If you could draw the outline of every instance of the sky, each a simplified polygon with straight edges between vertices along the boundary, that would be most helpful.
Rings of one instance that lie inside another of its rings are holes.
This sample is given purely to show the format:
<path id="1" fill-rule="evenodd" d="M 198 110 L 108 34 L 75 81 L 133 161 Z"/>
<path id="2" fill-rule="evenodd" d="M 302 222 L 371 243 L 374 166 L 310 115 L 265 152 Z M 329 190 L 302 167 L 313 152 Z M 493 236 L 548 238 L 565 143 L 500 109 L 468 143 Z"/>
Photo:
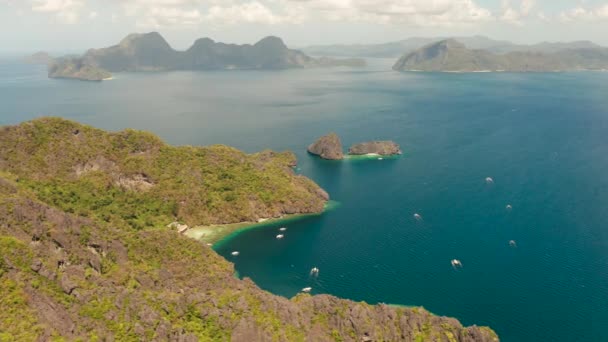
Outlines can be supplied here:
<path id="1" fill-rule="evenodd" d="M 560 41 L 589 40 L 608 46 L 608 0 L 0 0 L 0 53 L 16 53 L 40 51 L 59 52 L 81 52 L 92 47 L 103 47 L 115 44 L 129 33 L 159 31 L 175 49 L 186 49 L 196 38 L 207 37 L 228 43 L 253 43 L 268 35 L 280 36 L 291 47 L 302 47 L 310 45 L 340 43 L 378 43 L 398 40 L 416 36 L 451 36 L 480 35 L 522 43 L 533 43 L 543 41 Z"/>

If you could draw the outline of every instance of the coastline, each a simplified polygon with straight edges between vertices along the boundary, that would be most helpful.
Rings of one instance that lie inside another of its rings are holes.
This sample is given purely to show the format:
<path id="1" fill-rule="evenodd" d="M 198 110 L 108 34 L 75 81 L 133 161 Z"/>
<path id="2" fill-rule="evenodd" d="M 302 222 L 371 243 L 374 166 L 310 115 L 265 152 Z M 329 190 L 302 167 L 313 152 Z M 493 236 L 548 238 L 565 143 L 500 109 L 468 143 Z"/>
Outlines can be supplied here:
<path id="1" fill-rule="evenodd" d="M 359 155 L 345 154 L 343 160 L 357 161 L 358 160 L 380 160 L 393 159 L 397 159 L 403 155 L 401 154 L 382 155 L 374 153 L 370 153 L 370 154 Z"/>
<path id="2" fill-rule="evenodd" d="M 212 244 L 214 250 L 244 232 L 253 229 L 261 228 L 280 223 L 287 223 L 310 217 L 319 216 L 340 206 L 339 202 L 330 200 L 326 203 L 323 211 L 318 213 L 286 215 L 278 218 L 271 218 L 258 222 L 244 222 L 229 224 L 225 224 L 205 226 L 197 226 L 187 230 L 184 235 L 194 239 L 208 244 Z"/>

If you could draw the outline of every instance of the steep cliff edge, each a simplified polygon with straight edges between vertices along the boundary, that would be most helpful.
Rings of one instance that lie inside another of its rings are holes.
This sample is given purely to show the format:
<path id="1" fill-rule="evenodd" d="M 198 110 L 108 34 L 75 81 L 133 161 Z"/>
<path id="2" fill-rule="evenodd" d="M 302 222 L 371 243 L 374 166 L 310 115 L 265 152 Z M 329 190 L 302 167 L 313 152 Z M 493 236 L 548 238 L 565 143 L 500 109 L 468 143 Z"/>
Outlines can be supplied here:
<path id="1" fill-rule="evenodd" d="M 336 133 L 331 133 L 322 137 L 321 137 L 308 147 L 307 151 L 312 154 L 316 155 L 324 159 L 335 160 L 340 160 L 344 158 L 343 153 L 341 141 L 339 137 Z"/>

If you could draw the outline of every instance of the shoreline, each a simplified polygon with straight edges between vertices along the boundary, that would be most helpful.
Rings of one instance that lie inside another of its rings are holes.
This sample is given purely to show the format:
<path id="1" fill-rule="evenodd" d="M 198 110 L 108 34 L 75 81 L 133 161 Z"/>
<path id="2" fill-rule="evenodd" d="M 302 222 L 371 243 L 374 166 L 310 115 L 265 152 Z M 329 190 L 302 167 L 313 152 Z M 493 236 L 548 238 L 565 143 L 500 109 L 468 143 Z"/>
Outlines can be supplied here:
<path id="1" fill-rule="evenodd" d="M 330 200 L 325 205 L 324 210 L 318 213 L 284 215 L 284 217 L 264 219 L 257 222 L 245 222 L 204 226 L 197 226 L 187 230 L 183 235 L 211 245 L 214 250 L 246 231 L 253 229 L 262 228 L 280 223 L 286 223 L 295 221 L 309 217 L 319 216 L 340 206 L 339 202 Z"/>
<path id="2" fill-rule="evenodd" d="M 382 155 L 375 153 L 371 153 L 369 154 L 358 155 L 350 154 L 345 154 L 343 159 L 341 160 L 349 160 L 353 161 L 362 160 L 378 160 L 382 157 L 382 160 L 391 159 L 396 159 L 400 158 L 403 154 L 398 154 Z"/>

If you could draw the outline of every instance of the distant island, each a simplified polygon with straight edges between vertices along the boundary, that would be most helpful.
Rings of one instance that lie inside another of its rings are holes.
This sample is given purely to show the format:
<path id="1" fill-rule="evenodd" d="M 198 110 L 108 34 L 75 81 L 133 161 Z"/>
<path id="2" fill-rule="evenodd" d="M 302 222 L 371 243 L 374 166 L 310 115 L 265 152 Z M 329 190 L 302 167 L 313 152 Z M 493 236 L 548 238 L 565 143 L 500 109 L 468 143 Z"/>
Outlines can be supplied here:
<path id="1" fill-rule="evenodd" d="M 100 81 L 109 79 L 113 76 L 110 72 L 98 67 L 84 63 L 82 59 L 78 58 L 61 58 L 51 61 L 48 65 L 48 74 L 49 78 L 57 78 L 76 79 L 90 81 Z"/>
<path id="2" fill-rule="evenodd" d="M 346 59 L 322 58 L 313 58 L 298 50 L 289 49 L 280 38 L 271 36 L 267 37 L 252 45 L 247 44 L 241 45 L 220 43 L 207 38 L 198 39 L 187 51 L 175 51 L 160 34 L 156 32 L 141 34 L 130 34 L 117 45 L 105 48 L 88 50 L 82 57 L 56 60 L 49 69 L 49 77 L 73 78 L 84 80 L 104 80 L 112 72 L 166 71 L 175 70 L 193 70 L 276 69 L 346 66 L 358 67 L 366 65 L 364 60 L 355 58 Z"/>
<path id="3" fill-rule="evenodd" d="M 0 339 L 10 341 L 324 341 L 421 341 L 496 342 L 500 340 L 491 328 L 474 326 L 465 327 L 455 319 L 437 316 L 420 307 L 397 307 L 384 304 L 373 305 L 341 299 L 325 294 L 312 296 L 304 291 L 290 299 L 274 295 L 259 288 L 249 278 L 237 279 L 233 265 L 206 245 L 182 234 L 185 226 L 251 221 L 288 214 L 321 212 L 329 197 L 317 184 L 292 170 L 296 162 L 294 153 L 265 151 L 250 155 L 223 145 L 204 147 L 168 145 L 152 134 L 133 130 L 109 132 L 59 118 L 43 118 L 12 126 L 0 127 L 0 296 L 3 305 L 0 311 Z"/>
<path id="4" fill-rule="evenodd" d="M 393 69 L 399 71 L 459 72 L 548 72 L 594 70 L 603 70 L 608 69 L 608 49 L 599 47 L 588 47 L 568 48 L 539 51 L 514 51 L 500 54 L 485 50 L 468 48 L 462 43 L 454 39 L 447 39 L 427 45 L 403 56 L 394 64 Z"/>
<path id="5" fill-rule="evenodd" d="M 53 57 L 46 52 L 42 51 L 40 51 L 28 56 L 27 56 L 22 60 L 25 62 L 31 64 L 39 64 L 46 65 L 53 61 Z"/>
<path id="6" fill-rule="evenodd" d="M 496 40 L 483 36 L 477 35 L 475 36 L 441 37 L 414 37 L 392 42 L 373 44 L 349 44 L 320 45 L 305 47 L 301 50 L 308 54 L 317 56 L 321 55 L 347 57 L 399 58 L 427 45 L 435 43 L 442 40 L 453 39 L 465 45 L 470 49 L 483 50 L 499 54 L 517 51 L 524 52 L 554 53 L 562 50 L 573 49 L 601 49 L 604 48 L 590 41 L 554 42 L 543 42 L 530 45 L 518 44 L 503 40 Z"/>
<path id="7" fill-rule="evenodd" d="M 332 160 L 341 160 L 345 158 L 345 156 L 343 152 L 341 140 L 337 134 L 333 132 L 321 137 L 308 147 L 307 151 L 311 154 L 318 156 L 323 159 Z M 347 156 L 389 156 L 403 154 L 398 144 L 392 141 L 370 141 L 352 145 L 349 149 Z"/>

